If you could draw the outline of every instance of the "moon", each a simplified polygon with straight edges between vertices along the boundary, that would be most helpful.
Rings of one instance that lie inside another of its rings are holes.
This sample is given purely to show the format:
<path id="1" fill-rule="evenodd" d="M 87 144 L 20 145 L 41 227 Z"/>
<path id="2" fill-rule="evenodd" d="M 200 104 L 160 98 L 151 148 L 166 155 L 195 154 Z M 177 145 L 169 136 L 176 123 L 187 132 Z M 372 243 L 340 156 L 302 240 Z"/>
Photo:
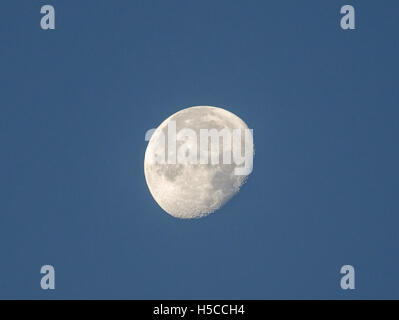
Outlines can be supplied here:
<path id="1" fill-rule="evenodd" d="M 196 150 L 199 155 L 200 145 L 201 129 L 215 129 L 219 131 L 225 129 L 232 133 L 234 129 L 243 131 L 248 128 L 245 122 L 234 114 L 222 108 L 207 106 L 197 106 L 181 110 L 164 120 L 154 132 L 151 137 L 145 153 L 144 164 L 144 171 L 146 182 L 150 192 L 154 199 L 163 210 L 175 218 L 190 219 L 205 217 L 219 209 L 237 193 L 245 182 L 249 174 L 237 175 L 235 169 L 244 165 L 238 165 L 233 160 L 227 164 L 223 157 L 224 150 L 221 143 L 225 140 L 220 137 L 217 157 L 221 160 L 216 164 L 211 162 L 204 164 L 198 160 L 197 163 L 190 162 L 182 163 L 168 163 L 168 156 L 171 150 L 168 142 L 169 126 L 175 124 L 177 134 L 181 130 L 187 128 L 196 134 L 198 143 L 191 143 L 184 139 L 177 139 L 176 144 L 177 151 L 185 145 L 183 155 Z M 227 151 L 232 153 L 234 146 L 234 138 L 230 147 Z M 210 159 L 213 151 L 210 145 L 208 149 Z M 242 134 L 239 142 L 244 142 L 244 134 Z M 153 161 L 157 159 L 165 159 L 165 161 Z M 251 132 L 251 148 L 253 148 Z M 164 153 L 164 158 L 160 157 Z"/>

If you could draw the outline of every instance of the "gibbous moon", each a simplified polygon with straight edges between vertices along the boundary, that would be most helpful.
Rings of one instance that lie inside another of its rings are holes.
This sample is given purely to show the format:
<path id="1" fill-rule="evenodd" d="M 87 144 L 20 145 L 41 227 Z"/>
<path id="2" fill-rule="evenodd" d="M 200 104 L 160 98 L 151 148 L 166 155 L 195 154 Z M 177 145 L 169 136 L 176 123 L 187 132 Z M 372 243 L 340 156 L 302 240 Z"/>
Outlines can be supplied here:
<path id="1" fill-rule="evenodd" d="M 244 154 L 245 148 L 253 150 L 252 130 L 249 141 L 246 141 L 244 131 L 249 131 L 244 121 L 234 114 L 221 108 L 206 106 L 198 106 L 184 109 L 174 114 L 161 123 L 152 135 L 145 152 L 144 167 L 145 178 L 149 189 L 154 199 L 164 211 L 176 218 L 188 219 L 205 217 L 220 208 L 239 191 L 250 172 L 238 174 L 236 168 L 242 168 L 244 165 L 242 161 L 238 165 L 233 155 L 235 146 L 241 145 L 240 155 Z M 241 136 L 232 142 L 226 150 L 222 144 L 224 141 L 222 135 L 215 145 L 220 147 L 211 149 L 211 136 L 208 141 L 210 145 L 205 149 L 201 143 L 201 133 L 205 129 L 219 132 L 224 129 L 231 133 L 235 130 L 241 131 Z M 206 149 L 210 158 L 219 159 L 219 164 L 214 164 L 211 160 L 207 163 L 200 162 L 200 151 Z M 173 143 L 170 130 L 175 128 L 177 137 L 175 144 L 177 157 L 173 158 Z M 225 153 L 232 155 L 230 164 L 223 158 Z M 181 135 L 182 129 L 186 129 L 187 136 Z M 184 163 L 179 162 L 179 158 L 189 160 Z M 167 162 L 171 153 L 172 163 Z M 252 157 L 249 170 L 252 171 Z M 165 161 L 157 161 L 153 159 L 160 159 Z M 192 158 L 187 157 L 190 153 Z M 198 161 L 194 162 L 196 156 Z"/>

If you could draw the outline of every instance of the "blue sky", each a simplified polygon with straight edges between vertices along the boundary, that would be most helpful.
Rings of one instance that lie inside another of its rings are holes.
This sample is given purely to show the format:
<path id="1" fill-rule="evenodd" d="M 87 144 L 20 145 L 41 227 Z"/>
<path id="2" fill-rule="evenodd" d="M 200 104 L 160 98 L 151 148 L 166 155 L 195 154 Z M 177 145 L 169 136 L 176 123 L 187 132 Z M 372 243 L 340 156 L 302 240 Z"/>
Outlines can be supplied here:
<path id="1" fill-rule="evenodd" d="M 95 0 L 47 1 L 7 0 L 0 3 L 0 147 L 0 298 L 73 299 L 91 298 L 132 299 L 328 299 L 399 298 L 398 173 L 398 86 L 399 63 L 397 1 L 384 1 L 384 6 L 374 1 L 208 1 L 159 1 Z M 253 172 L 239 194 L 215 214 L 201 220 L 183 221 L 168 216 L 152 199 L 144 179 L 143 162 L 146 145 L 143 134 L 177 111 L 194 105 L 210 105 L 226 108 L 239 116 L 253 129 L 256 152 Z M 339 27 L 340 7 L 345 4 L 355 5 L 357 30 L 344 31 Z M 356 272 L 356 291 L 343 291 L 340 287 L 340 267 L 346 264 L 354 265 Z M 40 6 L 53 4 L 56 12 L 56 31 L 40 30 Z M 40 287 L 40 266 L 53 264 L 56 274 L 56 291 L 43 291 Z"/>

